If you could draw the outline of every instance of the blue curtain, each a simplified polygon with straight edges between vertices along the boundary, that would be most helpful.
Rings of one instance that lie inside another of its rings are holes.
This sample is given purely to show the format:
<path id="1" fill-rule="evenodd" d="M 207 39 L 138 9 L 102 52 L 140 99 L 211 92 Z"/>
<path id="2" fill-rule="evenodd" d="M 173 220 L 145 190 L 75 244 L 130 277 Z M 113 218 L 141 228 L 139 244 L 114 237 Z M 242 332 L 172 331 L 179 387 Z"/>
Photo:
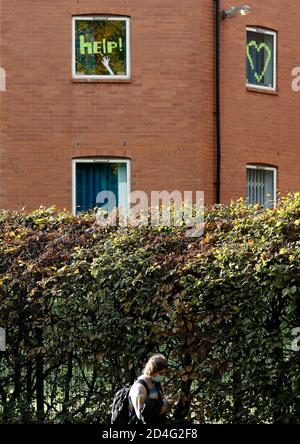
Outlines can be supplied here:
<path id="1" fill-rule="evenodd" d="M 119 165 L 115 163 L 114 164 L 108 163 L 76 163 L 76 213 L 80 213 L 94 208 L 103 206 L 106 202 L 101 205 L 96 203 L 97 194 L 102 191 L 110 191 L 114 193 L 116 200 L 116 204 L 118 207 L 118 171 Z"/>

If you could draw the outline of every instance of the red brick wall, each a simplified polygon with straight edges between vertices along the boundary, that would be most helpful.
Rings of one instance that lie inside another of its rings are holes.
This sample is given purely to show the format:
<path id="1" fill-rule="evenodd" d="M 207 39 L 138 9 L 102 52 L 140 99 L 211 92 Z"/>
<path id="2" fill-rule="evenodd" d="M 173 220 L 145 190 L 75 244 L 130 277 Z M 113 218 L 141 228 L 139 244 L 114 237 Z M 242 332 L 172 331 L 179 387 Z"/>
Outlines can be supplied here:
<path id="1" fill-rule="evenodd" d="M 7 72 L 7 91 L 0 93 L 0 207 L 32 209 L 42 204 L 71 208 L 71 158 L 82 156 L 122 156 L 132 158 L 132 190 L 205 190 L 206 203 L 212 203 L 214 198 L 214 72 L 213 68 L 214 34 L 213 0 L 186 0 L 182 3 L 171 0 L 2 0 L 1 64 Z M 298 127 L 300 95 L 291 90 L 291 69 L 300 64 L 300 50 L 297 37 L 300 20 L 300 7 L 287 0 L 249 0 L 254 12 L 246 17 L 222 22 L 222 202 L 245 194 L 245 167 L 248 162 L 261 162 L 279 166 L 279 187 L 282 192 L 300 189 L 299 167 Z M 113 13 L 131 16 L 132 50 L 132 81 L 128 83 L 75 83 L 71 77 L 71 17 L 87 13 Z M 264 94 L 247 91 L 245 87 L 245 25 L 268 26 L 278 31 L 278 94 Z M 223 6 L 231 6 L 232 2 L 223 0 Z"/>

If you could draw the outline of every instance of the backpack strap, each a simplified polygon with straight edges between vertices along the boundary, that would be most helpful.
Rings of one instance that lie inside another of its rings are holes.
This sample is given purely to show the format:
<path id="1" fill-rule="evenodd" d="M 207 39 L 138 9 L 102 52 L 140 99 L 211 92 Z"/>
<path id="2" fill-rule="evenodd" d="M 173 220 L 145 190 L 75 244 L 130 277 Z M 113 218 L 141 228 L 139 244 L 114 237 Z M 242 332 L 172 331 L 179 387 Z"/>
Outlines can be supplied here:
<path id="1" fill-rule="evenodd" d="M 147 398 L 149 397 L 150 391 L 150 390 L 146 382 L 142 379 L 137 379 L 139 380 L 135 381 L 143 385 L 145 388 L 147 392 Z"/>
<path id="2" fill-rule="evenodd" d="M 159 399 L 160 399 L 164 398 L 164 394 L 162 386 L 160 382 L 155 382 L 154 384 L 156 388 L 159 395 Z"/>

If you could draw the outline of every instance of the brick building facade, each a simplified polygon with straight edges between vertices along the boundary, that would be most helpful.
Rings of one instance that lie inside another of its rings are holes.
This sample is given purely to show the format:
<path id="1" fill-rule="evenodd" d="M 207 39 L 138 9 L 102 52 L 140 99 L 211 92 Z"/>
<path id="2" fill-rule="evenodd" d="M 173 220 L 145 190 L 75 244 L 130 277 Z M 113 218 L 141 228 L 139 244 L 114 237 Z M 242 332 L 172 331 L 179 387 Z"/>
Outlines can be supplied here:
<path id="1" fill-rule="evenodd" d="M 77 170 L 79 159 L 103 161 L 103 165 L 96 174 L 111 174 L 103 168 L 107 161 L 121 166 L 116 187 L 123 181 L 129 190 L 205 191 L 205 203 L 212 204 L 215 198 L 215 155 L 214 0 L 186 0 L 182 2 L 162 0 L 1 0 L 1 33 L 0 64 L 6 72 L 6 91 L 0 93 L 0 207 L 15 209 L 25 206 L 29 210 L 46 204 L 75 210 L 78 190 L 78 176 L 92 174 L 87 169 Z M 300 20 L 300 6 L 290 0 L 248 0 L 253 12 L 249 15 L 221 21 L 221 123 L 222 127 L 221 200 L 223 204 L 247 194 L 247 180 L 265 180 L 264 171 L 270 171 L 276 188 L 282 193 L 300 190 L 300 157 L 299 142 L 300 94 L 292 90 L 292 69 L 300 64 L 300 49 L 297 36 Z M 129 17 L 130 43 L 130 78 L 74 78 L 72 17 L 98 17 Z M 246 61 L 256 77 L 255 83 L 265 81 L 273 63 L 274 88 L 247 86 Z M 268 30 L 275 32 L 265 40 L 263 35 L 254 44 L 248 27 L 259 33 Z M 259 176 L 246 169 L 249 164 L 269 166 L 270 170 L 260 170 Z M 220 5 L 224 8 L 232 7 L 232 1 L 223 0 Z"/>

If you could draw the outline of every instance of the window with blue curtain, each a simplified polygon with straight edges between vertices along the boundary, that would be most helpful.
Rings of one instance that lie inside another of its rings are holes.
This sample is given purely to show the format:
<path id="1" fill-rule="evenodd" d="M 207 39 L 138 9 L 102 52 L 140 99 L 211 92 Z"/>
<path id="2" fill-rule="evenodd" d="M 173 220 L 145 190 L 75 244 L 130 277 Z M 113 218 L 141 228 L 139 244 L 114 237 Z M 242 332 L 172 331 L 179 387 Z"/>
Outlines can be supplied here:
<path id="1" fill-rule="evenodd" d="M 119 197 L 118 193 L 119 187 L 119 169 L 126 166 L 118 163 L 94 162 L 96 163 L 88 162 L 78 162 L 76 165 L 76 213 L 78 214 L 94 208 L 103 206 L 106 202 L 102 204 L 96 203 L 98 193 L 102 191 L 109 191 L 114 193 L 117 207 L 119 203 Z"/>
<path id="2" fill-rule="evenodd" d="M 274 58 L 275 56 L 275 34 L 267 33 L 247 29 L 247 36 L 246 59 L 247 84 L 256 86 L 260 86 L 270 88 L 275 88 Z"/>

